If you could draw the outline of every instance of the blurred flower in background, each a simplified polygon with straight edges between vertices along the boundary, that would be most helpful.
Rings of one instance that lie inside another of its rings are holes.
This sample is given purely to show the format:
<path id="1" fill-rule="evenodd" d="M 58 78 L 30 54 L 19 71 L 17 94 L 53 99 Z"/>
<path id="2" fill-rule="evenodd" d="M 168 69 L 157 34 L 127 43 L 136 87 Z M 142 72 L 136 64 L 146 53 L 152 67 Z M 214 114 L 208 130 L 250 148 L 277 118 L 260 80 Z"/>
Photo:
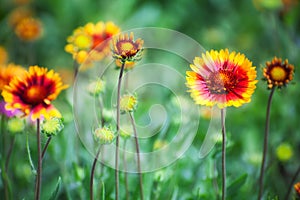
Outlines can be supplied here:
<path id="1" fill-rule="evenodd" d="M 283 143 L 279 145 L 276 149 L 276 153 L 277 157 L 279 160 L 284 162 L 290 160 L 293 155 L 293 150 L 292 146 L 288 143 Z"/>
<path id="2" fill-rule="evenodd" d="M 68 43 L 65 47 L 65 51 L 72 54 L 73 58 L 77 63 L 81 64 L 88 58 L 87 63 L 95 61 L 98 61 L 102 59 L 110 53 L 110 48 L 108 39 L 109 39 L 114 35 L 120 32 L 120 28 L 110 21 L 105 23 L 101 21 L 95 24 L 89 22 L 84 26 L 78 28 L 74 30 L 72 35 L 67 38 Z"/>
<path id="3" fill-rule="evenodd" d="M 40 38 L 42 35 L 43 30 L 41 21 L 39 19 L 31 17 L 27 17 L 29 18 L 24 18 L 18 22 L 16 26 L 15 27 L 15 32 L 18 37 L 22 40 L 27 42 L 34 41 Z"/>
<path id="4" fill-rule="evenodd" d="M 13 63 L 9 63 L 8 65 L 1 65 L 0 68 L 0 91 L 3 90 L 4 86 L 9 84 L 10 81 L 15 77 L 21 78 L 19 79 L 25 78 L 26 72 L 25 67 L 24 69 L 21 65 L 17 65 Z"/>
<path id="5" fill-rule="evenodd" d="M 5 48 L 1 46 L 0 47 L 0 65 L 6 64 L 6 63 L 8 60 L 8 54 Z"/>

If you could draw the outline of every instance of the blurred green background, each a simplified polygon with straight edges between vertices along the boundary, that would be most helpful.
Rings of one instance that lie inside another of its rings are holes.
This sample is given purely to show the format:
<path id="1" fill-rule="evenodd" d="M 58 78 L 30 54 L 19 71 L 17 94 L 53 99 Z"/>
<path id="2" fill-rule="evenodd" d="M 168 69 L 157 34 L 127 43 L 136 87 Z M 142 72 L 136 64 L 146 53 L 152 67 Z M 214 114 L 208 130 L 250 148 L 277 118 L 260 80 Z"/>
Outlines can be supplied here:
<path id="1" fill-rule="evenodd" d="M 35 64 L 55 69 L 61 73 L 65 80 L 72 84 L 73 64 L 72 56 L 64 51 L 66 39 L 78 26 L 82 26 L 89 22 L 112 21 L 125 31 L 132 28 L 153 27 L 161 27 L 176 30 L 198 41 L 206 50 L 227 48 L 232 51 L 244 53 L 257 69 L 258 79 L 262 80 L 262 67 L 275 56 L 287 59 L 295 66 L 295 77 L 291 84 L 275 93 L 272 105 L 268 165 L 265 181 L 265 199 L 283 199 L 293 176 L 300 164 L 300 140 L 299 119 L 300 105 L 298 99 L 300 97 L 298 68 L 300 61 L 300 3 L 296 0 L 254 0 L 250 1 L 210 0 L 205 1 L 187 0 L 155 0 L 151 1 L 123 0 L 110 1 L 106 0 L 33 0 L 28 2 L 19 0 L 0 0 L 0 45 L 5 47 L 9 54 L 9 61 L 26 66 Z M 227 153 L 228 191 L 228 199 L 256 199 L 257 188 L 262 148 L 266 108 L 269 91 L 265 82 L 259 81 L 251 103 L 238 108 L 229 108 L 227 112 L 226 125 L 229 137 L 229 145 Z M 216 145 L 213 151 L 205 159 L 198 159 L 198 153 L 209 121 L 205 116 L 201 116 L 199 129 L 193 144 L 181 159 L 170 166 L 159 171 L 144 174 L 144 186 L 147 199 L 216 199 L 221 187 L 220 171 L 221 167 L 220 143 Z M 72 86 L 53 103 L 60 109 L 65 119 L 65 129 L 50 144 L 44 164 L 42 195 L 43 199 L 48 199 L 59 177 L 63 178 L 58 199 L 88 199 L 89 174 L 93 158 L 85 149 L 78 138 L 73 120 L 72 105 Z M 11 136 L 16 138 L 16 143 L 14 148 L 8 173 L 11 179 L 11 185 L 14 192 L 14 199 L 30 199 L 33 194 L 34 176 L 29 165 L 25 141 L 26 133 Z M 8 23 L 11 12 L 19 6 L 30 7 L 43 24 L 43 36 L 37 41 L 30 43 L 20 41 Z M 103 173 L 97 172 L 98 187 L 101 183 L 100 178 L 105 182 L 106 199 L 114 199 L 114 170 L 104 167 Z M 276 154 L 277 148 L 283 143 L 287 144 L 293 153 L 286 161 Z M 29 140 L 33 159 L 36 154 L 35 147 L 34 126 L 28 125 L 24 131 L 29 134 Z M 134 200 L 138 197 L 137 176 L 130 174 L 130 192 Z M 178 71 L 184 75 L 189 68 L 187 63 Z M 152 148 L 153 143 L 141 147 L 142 150 Z M 145 105 L 145 110 L 139 109 L 135 115 L 139 116 L 147 109 Z M 0 197 L 3 193 L 3 185 L 0 181 Z M 169 96 L 161 94 L 167 103 Z M 124 194 L 124 186 L 121 185 L 121 194 Z M 176 124 L 171 124 L 170 133 L 174 125 L 176 130 Z M 125 180 L 122 173 L 121 183 Z M 99 197 L 100 190 L 97 191 Z"/>

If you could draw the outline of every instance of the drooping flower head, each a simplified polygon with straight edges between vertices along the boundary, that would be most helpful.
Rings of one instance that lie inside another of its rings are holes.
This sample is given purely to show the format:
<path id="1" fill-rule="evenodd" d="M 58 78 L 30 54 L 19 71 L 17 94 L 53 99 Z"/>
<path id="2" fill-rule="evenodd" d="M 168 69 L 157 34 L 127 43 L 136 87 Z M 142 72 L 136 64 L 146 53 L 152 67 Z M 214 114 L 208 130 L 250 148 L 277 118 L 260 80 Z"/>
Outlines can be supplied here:
<path id="1" fill-rule="evenodd" d="M 131 31 L 130 35 L 126 34 L 121 34 L 117 37 L 113 38 L 112 50 L 113 52 L 113 57 L 119 60 L 120 60 L 121 63 L 125 63 L 127 61 L 132 62 L 140 60 L 142 55 L 142 48 L 144 41 L 140 38 L 134 41 L 134 36 L 132 32 Z"/>
<path id="2" fill-rule="evenodd" d="M 61 114 L 59 112 L 51 103 L 59 94 L 62 90 L 67 88 L 68 86 L 63 84 L 59 75 L 52 70 L 48 71 L 48 69 L 36 66 L 31 66 L 28 71 L 22 79 L 15 77 L 9 84 L 5 86 L 2 92 L 2 95 L 6 103 L 5 108 L 12 111 L 16 110 L 20 110 L 25 116 L 29 115 L 32 121 L 34 121 L 39 118 L 44 118 L 48 119 L 51 117 L 61 117 Z"/>
<path id="3" fill-rule="evenodd" d="M 94 137 L 97 142 L 101 144 L 107 144 L 112 143 L 115 137 L 114 131 L 109 127 L 104 127 L 102 128 L 97 128 L 94 132 Z"/>
<path id="4" fill-rule="evenodd" d="M 15 77 L 19 77 L 21 80 L 24 76 L 25 78 L 26 71 L 22 66 L 11 63 L 7 64 L 9 65 L 1 65 L 0 68 L 0 91 L 3 90 L 4 86 L 9 84 L 10 81 Z"/>
<path id="5" fill-rule="evenodd" d="M 109 22 L 105 23 L 101 21 L 95 24 L 89 23 L 82 27 L 80 27 L 74 30 L 73 35 L 67 38 L 68 43 L 65 47 L 65 51 L 73 55 L 73 59 L 77 60 L 77 63 L 82 64 L 88 58 L 87 62 L 98 61 L 102 59 L 110 53 L 110 49 L 108 41 L 109 37 L 110 38 L 114 35 L 120 32 L 120 28 L 113 23 L 114 22 Z"/>
<path id="6" fill-rule="evenodd" d="M 283 87 L 281 86 L 286 86 L 293 78 L 294 70 L 294 66 L 288 63 L 288 60 L 285 60 L 283 63 L 281 58 L 274 57 L 272 61 L 266 63 L 266 67 L 263 69 L 263 73 L 264 77 L 268 84 L 268 89 L 272 89 L 272 88 L 277 86 L 279 88 Z"/>
<path id="7" fill-rule="evenodd" d="M 41 37 L 43 30 L 41 21 L 35 18 L 30 17 L 22 19 L 20 22 L 18 22 L 15 28 L 15 32 L 16 34 L 21 40 L 26 41 L 33 41 L 38 39 Z"/>
<path id="8" fill-rule="evenodd" d="M 195 57 L 194 63 L 190 65 L 192 71 L 187 71 L 186 84 L 192 97 L 196 104 L 211 106 L 217 105 L 220 109 L 229 106 L 233 106 L 238 107 L 245 103 L 251 102 L 251 97 L 256 87 L 257 80 L 256 79 L 256 71 L 251 62 L 242 54 L 234 52 L 229 53 L 228 48 L 224 50 L 216 51 L 214 50 L 208 51 L 200 57 Z"/>

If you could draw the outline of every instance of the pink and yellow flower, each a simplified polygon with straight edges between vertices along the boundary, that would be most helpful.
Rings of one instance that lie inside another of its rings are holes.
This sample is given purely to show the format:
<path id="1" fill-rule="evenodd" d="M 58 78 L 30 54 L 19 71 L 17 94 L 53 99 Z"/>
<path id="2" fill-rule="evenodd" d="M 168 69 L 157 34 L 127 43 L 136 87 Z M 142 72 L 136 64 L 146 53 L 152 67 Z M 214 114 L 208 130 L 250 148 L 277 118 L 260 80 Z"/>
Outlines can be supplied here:
<path id="1" fill-rule="evenodd" d="M 192 71 L 187 71 L 186 84 L 192 97 L 196 104 L 211 106 L 217 105 L 220 109 L 229 106 L 233 106 L 238 107 L 245 103 L 251 102 L 251 97 L 255 90 L 257 81 L 256 78 L 256 71 L 251 62 L 242 54 L 234 52 L 229 53 L 228 49 L 218 51 L 212 50 L 209 53 L 208 51 L 200 57 L 195 57 L 194 63 L 190 65 Z"/>
<path id="2" fill-rule="evenodd" d="M 28 72 L 26 71 L 25 77 L 21 79 L 16 77 L 9 84 L 5 86 L 2 92 L 2 95 L 6 103 L 5 108 L 10 111 L 19 110 L 26 116 L 30 116 L 31 120 L 34 121 L 39 118 L 44 118 L 48 119 L 51 117 L 61 117 L 61 115 L 57 109 L 51 104 L 51 101 L 55 100 L 61 91 L 67 88 L 68 86 L 63 84 L 59 75 L 52 70 L 48 71 L 48 69 L 36 66 L 31 66 Z"/>
<path id="3" fill-rule="evenodd" d="M 65 51 L 73 55 L 73 59 L 76 59 L 77 63 L 81 64 L 86 61 L 87 63 L 89 62 L 98 61 L 102 59 L 110 53 L 110 48 L 108 40 L 110 38 L 114 35 L 120 32 L 120 28 L 113 23 L 114 22 L 109 22 L 105 23 L 101 21 L 95 24 L 89 23 L 82 27 L 80 27 L 74 30 L 73 35 L 68 37 L 67 40 L 68 43 L 65 47 Z"/>

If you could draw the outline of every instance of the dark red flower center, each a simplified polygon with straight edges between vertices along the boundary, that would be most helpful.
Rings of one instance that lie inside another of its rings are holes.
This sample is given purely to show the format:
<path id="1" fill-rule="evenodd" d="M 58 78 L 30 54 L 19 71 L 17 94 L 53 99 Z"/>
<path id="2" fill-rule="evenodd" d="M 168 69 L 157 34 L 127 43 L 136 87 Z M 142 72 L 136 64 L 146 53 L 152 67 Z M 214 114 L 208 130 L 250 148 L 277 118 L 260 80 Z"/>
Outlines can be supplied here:
<path id="1" fill-rule="evenodd" d="M 135 55 L 139 49 L 138 50 L 137 44 L 136 44 L 131 41 L 123 40 L 125 41 L 118 41 L 116 45 L 119 52 L 122 56 L 130 57 L 135 56 Z"/>
<path id="2" fill-rule="evenodd" d="M 206 81 L 207 86 L 209 90 L 212 94 L 227 94 L 235 88 L 238 83 L 238 81 L 237 79 L 231 71 L 221 70 L 220 71 L 211 73 Z"/>
<path id="3" fill-rule="evenodd" d="M 36 105 L 44 102 L 44 99 L 47 97 L 48 93 L 45 87 L 38 85 L 34 85 L 25 89 L 24 93 L 22 97 L 23 100 L 27 103 L 32 105 Z"/>

